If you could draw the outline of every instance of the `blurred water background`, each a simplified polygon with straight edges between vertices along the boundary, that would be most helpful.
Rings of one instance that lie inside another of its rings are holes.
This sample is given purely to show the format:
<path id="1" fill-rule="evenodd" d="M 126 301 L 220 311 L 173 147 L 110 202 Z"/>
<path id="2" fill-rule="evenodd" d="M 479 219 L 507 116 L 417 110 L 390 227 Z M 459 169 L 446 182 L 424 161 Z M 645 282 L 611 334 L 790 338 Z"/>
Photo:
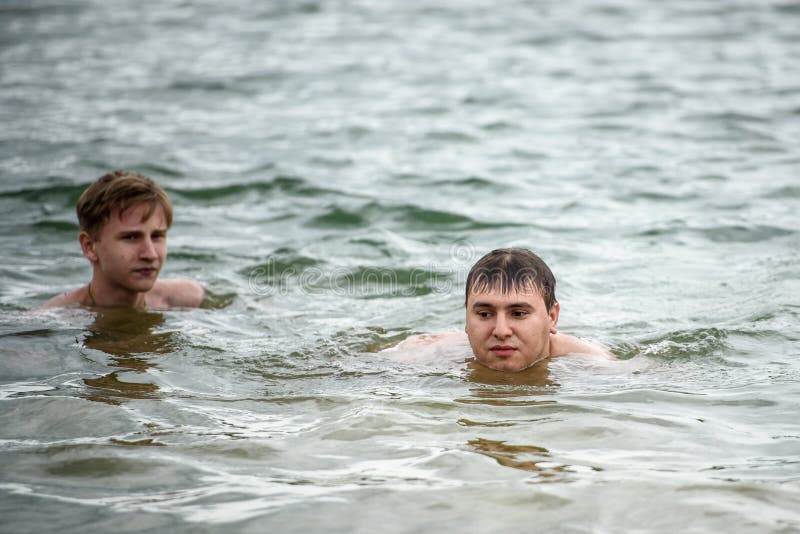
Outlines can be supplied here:
<path id="1" fill-rule="evenodd" d="M 440 0 L 104 1 L 0 0 L 0 532 L 556 532 L 800 532 L 800 326 L 800 217 L 800 3 L 793 0 L 533 1 Z M 145 172 L 166 187 L 177 209 L 164 276 L 201 280 L 213 296 L 203 309 L 145 313 L 35 310 L 48 297 L 88 282 L 90 268 L 79 252 L 74 203 L 89 182 L 116 167 Z M 396 358 L 378 349 L 410 335 L 463 329 L 463 282 L 470 265 L 489 249 L 512 245 L 532 247 L 551 265 L 558 279 L 562 331 L 602 341 L 623 357 L 607 366 L 576 357 L 513 375 L 469 370 L 467 346 L 454 346 L 424 357 Z"/>

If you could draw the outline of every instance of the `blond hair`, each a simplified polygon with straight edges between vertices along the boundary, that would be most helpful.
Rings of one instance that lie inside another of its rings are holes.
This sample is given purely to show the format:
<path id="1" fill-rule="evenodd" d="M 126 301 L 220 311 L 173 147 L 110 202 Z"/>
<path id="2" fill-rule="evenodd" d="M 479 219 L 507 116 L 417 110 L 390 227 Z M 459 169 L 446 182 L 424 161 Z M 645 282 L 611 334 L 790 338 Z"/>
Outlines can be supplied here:
<path id="1" fill-rule="evenodd" d="M 81 230 L 86 232 L 93 237 L 97 238 L 102 227 L 109 219 L 113 210 L 118 209 L 120 215 L 130 208 L 143 204 L 148 206 L 148 210 L 144 215 L 144 219 L 149 218 L 158 206 L 162 206 L 166 220 L 168 229 L 171 225 L 173 212 L 171 202 L 166 192 L 151 179 L 143 174 L 121 170 L 116 170 L 100 177 L 83 192 L 76 205 L 76 210 Z"/>

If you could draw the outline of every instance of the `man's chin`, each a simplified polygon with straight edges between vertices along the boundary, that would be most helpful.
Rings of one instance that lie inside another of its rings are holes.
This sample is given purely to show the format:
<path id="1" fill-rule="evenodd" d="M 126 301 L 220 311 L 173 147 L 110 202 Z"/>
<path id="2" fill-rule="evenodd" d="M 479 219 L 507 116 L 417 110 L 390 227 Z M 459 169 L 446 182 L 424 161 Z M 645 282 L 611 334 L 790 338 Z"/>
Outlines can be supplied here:
<path id="1" fill-rule="evenodd" d="M 135 292 L 144 293 L 149 292 L 155 286 L 156 280 L 155 278 L 151 280 L 139 280 L 134 283 L 128 284 L 128 289 Z"/>

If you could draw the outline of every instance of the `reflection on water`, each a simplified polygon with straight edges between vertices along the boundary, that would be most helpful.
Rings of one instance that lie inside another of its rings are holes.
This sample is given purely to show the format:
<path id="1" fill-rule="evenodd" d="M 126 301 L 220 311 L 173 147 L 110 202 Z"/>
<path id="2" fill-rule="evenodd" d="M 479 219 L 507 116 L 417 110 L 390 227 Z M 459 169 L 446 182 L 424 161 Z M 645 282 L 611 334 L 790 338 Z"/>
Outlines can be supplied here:
<path id="1" fill-rule="evenodd" d="M 542 361 L 522 371 L 515 373 L 510 373 L 493 370 L 473 360 L 467 362 L 467 369 L 466 380 L 478 386 L 470 388 L 471 397 L 456 400 L 465 404 L 482 404 L 496 406 L 525 406 L 551 404 L 556 401 L 530 397 L 552 396 L 559 384 L 551 379 L 547 361 Z M 485 386 L 505 386 L 499 388 Z"/>
<path id="2" fill-rule="evenodd" d="M 149 438 L 138 440 L 131 441 L 129 440 L 124 440 L 116 438 L 111 438 L 110 441 L 115 444 L 126 446 L 156 446 L 158 447 L 165 446 L 167 444 L 155 441 L 153 438 Z"/>
<path id="3" fill-rule="evenodd" d="M 178 346 L 178 340 L 174 331 L 156 332 L 165 322 L 164 314 L 156 312 L 143 312 L 129 309 L 114 308 L 99 310 L 94 321 L 88 328 L 89 332 L 84 339 L 84 347 L 105 352 L 111 356 L 111 364 L 124 370 L 144 374 L 154 365 L 147 356 L 151 354 L 162 354 L 174 351 Z M 82 381 L 90 388 L 84 395 L 90 400 L 116 405 L 121 403 L 121 399 L 157 399 L 158 386 L 148 382 L 130 382 L 119 379 L 119 370 L 96 378 L 87 378 Z"/>
<path id="4" fill-rule="evenodd" d="M 502 441 L 496 441 L 479 438 L 467 442 L 476 452 L 496 460 L 498 464 L 516 469 L 535 472 L 549 482 L 563 481 L 567 466 L 552 462 L 549 451 L 545 448 L 532 445 L 509 445 Z"/>
<path id="5" fill-rule="evenodd" d="M 90 400 L 116 405 L 121 403 L 119 397 L 131 399 L 155 399 L 158 388 L 155 384 L 147 383 L 138 383 L 126 382 L 119 379 L 117 371 L 95 379 L 83 379 L 84 383 L 91 389 L 83 396 Z"/>
<path id="6" fill-rule="evenodd" d="M 517 391 L 501 392 L 489 392 L 473 390 L 473 394 L 479 398 L 459 398 L 454 401 L 463 404 L 480 404 L 492 406 L 538 406 L 552 404 L 556 404 L 556 401 L 546 400 L 539 400 L 519 399 L 520 396 L 524 396 L 526 394 Z"/>
<path id="7" fill-rule="evenodd" d="M 548 387 L 555 387 L 559 385 L 551 380 L 547 360 L 539 362 L 532 366 L 516 373 L 512 373 L 497 371 L 472 360 L 468 365 L 469 372 L 467 378 L 471 382 L 489 385 L 525 386 Z"/>
<path id="8" fill-rule="evenodd" d="M 88 327 L 89 333 L 84 340 L 84 345 L 88 348 L 99 350 L 116 357 L 116 361 L 120 366 L 139 370 L 143 370 L 150 366 L 145 364 L 144 368 L 139 367 L 143 360 L 130 356 L 151 353 L 162 354 L 172 352 L 179 346 L 174 332 L 154 332 L 155 329 L 163 325 L 165 321 L 164 313 L 154 312 L 144 312 L 119 308 L 99 310 L 93 323 Z"/>

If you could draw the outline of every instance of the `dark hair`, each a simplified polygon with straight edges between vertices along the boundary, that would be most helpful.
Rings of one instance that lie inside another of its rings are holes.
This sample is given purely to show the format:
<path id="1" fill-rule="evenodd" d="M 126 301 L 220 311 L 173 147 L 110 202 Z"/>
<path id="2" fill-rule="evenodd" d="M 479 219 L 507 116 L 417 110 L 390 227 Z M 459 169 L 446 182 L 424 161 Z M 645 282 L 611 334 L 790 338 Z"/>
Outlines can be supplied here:
<path id="1" fill-rule="evenodd" d="M 145 214 L 145 219 L 150 217 L 158 206 L 163 207 L 168 229 L 172 223 L 172 205 L 166 193 L 161 187 L 148 177 L 138 173 L 121 170 L 116 170 L 100 177 L 83 192 L 76 205 L 76 210 L 81 230 L 85 231 L 96 239 L 101 228 L 108 220 L 113 210 L 118 209 L 121 214 L 129 208 L 142 204 L 148 205 L 148 210 Z"/>
<path id="2" fill-rule="evenodd" d="M 498 289 L 504 294 L 513 291 L 521 291 L 535 288 L 543 298 L 548 313 L 553 304 L 557 301 L 555 295 L 555 278 L 547 264 L 538 256 L 528 249 L 520 248 L 501 248 L 490 252 L 477 261 L 469 272 L 466 283 L 465 307 L 471 293 L 478 293 L 493 289 Z"/>

